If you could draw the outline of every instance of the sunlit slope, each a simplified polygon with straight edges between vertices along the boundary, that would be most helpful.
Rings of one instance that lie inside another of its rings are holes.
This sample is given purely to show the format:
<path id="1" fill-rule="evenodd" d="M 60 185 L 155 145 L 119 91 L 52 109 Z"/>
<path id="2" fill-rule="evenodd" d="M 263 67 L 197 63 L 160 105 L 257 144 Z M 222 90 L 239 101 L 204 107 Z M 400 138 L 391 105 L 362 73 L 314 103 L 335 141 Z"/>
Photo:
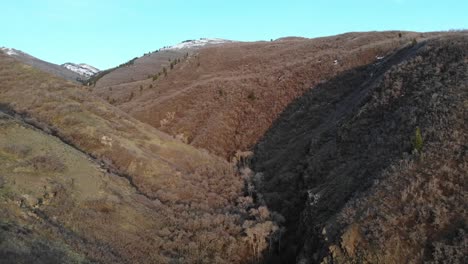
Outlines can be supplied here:
<path id="1" fill-rule="evenodd" d="M 168 263 L 172 261 L 210 263 L 243 263 L 258 257 L 267 244 L 265 238 L 274 228 L 267 211 L 260 215 L 249 197 L 244 197 L 242 179 L 233 173 L 232 166 L 224 161 L 183 143 L 138 121 L 91 94 L 84 88 L 48 75 L 0 54 L 0 109 L 2 116 L 0 130 L 0 144 L 2 209 L 1 220 L 5 231 L 2 235 L 2 256 L 13 264 L 17 256 L 29 261 L 28 252 L 33 252 L 37 246 L 47 244 L 35 254 L 47 261 L 69 262 L 87 260 L 108 263 Z M 25 230 L 25 235 L 17 234 L 15 230 Z"/>

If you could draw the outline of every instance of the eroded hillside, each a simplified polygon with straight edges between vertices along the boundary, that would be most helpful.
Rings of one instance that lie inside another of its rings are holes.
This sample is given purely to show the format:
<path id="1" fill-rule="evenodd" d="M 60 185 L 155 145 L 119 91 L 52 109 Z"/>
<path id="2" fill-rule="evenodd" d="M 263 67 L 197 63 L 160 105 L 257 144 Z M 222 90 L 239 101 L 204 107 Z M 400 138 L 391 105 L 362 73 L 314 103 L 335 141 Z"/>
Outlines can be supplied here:
<path id="1" fill-rule="evenodd" d="M 468 159 L 466 155 L 468 130 L 467 123 L 468 81 L 468 35 L 459 36 L 447 36 L 412 44 L 375 63 L 349 70 L 312 89 L 289 105 L 255 148 L 254 168 L 257 173 L 254 180 L 258 189 L 257 199 L 265 201 L 271 210 L 280 212 L 286 219 L 284 236 L 275 254 L 268 259 L 268 263 L 371 263 L 466 263 L 466 224 L 468 219 L 466 211 Z"/>
<path id="2" fill-rule="evenodd" d="M 0 102 L 1 108 L 0 143 L 1 243 L 0 256 L 9 263 L 15 263 L 19 259 L 27 262 L 39 259 L 42 263 L 87 261 L 103 263 L 243 263 L 260 257 L 260 253 L 266 246 L 266 236 L 275 228 L 265 207 L 257 209 L 250 198 L 244 195 L 242 178 L 233 171 L 232 166 L 223 160 L 189 146 L 134 119 L 100 99 L 94 97 L 83 87 L 55 78 L 0 53 Z"/>

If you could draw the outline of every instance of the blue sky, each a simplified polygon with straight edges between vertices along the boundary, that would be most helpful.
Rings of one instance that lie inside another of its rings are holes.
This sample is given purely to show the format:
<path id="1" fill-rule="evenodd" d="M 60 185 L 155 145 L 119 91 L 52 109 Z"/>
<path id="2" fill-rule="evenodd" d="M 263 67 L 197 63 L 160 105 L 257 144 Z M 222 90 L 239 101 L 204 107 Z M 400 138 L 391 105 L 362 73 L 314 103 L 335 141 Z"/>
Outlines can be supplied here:
<path id="1" fill-rule="evenodd" d="M 351 0 L 347 1 L 331 0 L 290 0 L 286 1 L 240 0 L 233 1 L 213 0 L 168 0 L 164 1 L 136 0 L 5 0 L 0 3 L 1 12 L 0 21 L 1 30 L 0 45 L 19 49 L 44 60 L 60 64 L 65 62 L 88 63 L 101 69 L 112 67 L 147 52 L 156 50 L 163 46 L 175 44 L 187 39 L 194 39 L 202 37 L 215 37 L 243 41 L 268 40 L 286 36 L 319 37 L 353 31 L 394 30 L 429 31 L 456 29 L 468 29 L 468 1 L 464 0 Z"/>

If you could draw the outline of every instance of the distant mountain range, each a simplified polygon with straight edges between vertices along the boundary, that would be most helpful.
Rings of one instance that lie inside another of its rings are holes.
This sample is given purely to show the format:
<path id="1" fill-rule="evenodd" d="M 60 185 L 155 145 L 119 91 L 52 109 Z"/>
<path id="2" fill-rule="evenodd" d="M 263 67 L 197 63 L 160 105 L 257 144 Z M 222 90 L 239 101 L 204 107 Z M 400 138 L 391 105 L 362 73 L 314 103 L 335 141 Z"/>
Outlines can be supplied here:
<path id="1" fill-rule="evenodd" d="M 87 64 L 83 64 L 67 63 L 59 65 L 44 61 L 28 54 L 22 51 L 12 48 L 2 47 L 0 50 L 9 56 L 13 57 L 21 62 L 44 71 L 55 75 L 64 79 L 72 81 L 81 82 L 85 81 L 95 74 L 99 72 L 99 69 L 96 68 Z"/>

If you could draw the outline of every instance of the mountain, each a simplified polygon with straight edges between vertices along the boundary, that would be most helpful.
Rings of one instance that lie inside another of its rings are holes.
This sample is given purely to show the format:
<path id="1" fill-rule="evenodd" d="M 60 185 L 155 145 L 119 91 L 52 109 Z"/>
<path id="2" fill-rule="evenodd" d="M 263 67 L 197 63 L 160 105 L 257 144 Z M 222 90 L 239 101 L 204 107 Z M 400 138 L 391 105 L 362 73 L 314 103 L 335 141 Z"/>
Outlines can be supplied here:
<path id="1" fill-rule="evenodd" d="M 88 74 L 99 70 L 91 66 L 84 64 L 77 65 L 75 64 L 67 63 L 63 65 L 58 65 L 48 62 L 39 59 L 19 50 L 11 48 L 1 47 L 0 51 L 4 52 L 7 55 L 23 63 L 43 71 L 54 75 L 67 80 L 77 82 L 82 82 L 92 76 Z"/>
<path id="2" fill-rule="evenodd" d="M 82 64 L 67 63 L 60 65 L 80 75 L 84 78 L 89 78 L 94 75 L 100 72 L 100 70 L 94 67 L 87 64 L 81 63 Z"/>
<path id="3" fill-rule="evenodd" d="M 350 69 L 377 61 L 379 57 L 385 56 L 414 38 L 420 38 L 422 34 L 411 32 L 396 32 L 385 32 L 352 33 L 316 39 L 292 38 L 249 43 L 230 43 L 197 49 L 188 55 L 171 50 L 155 53 L 135 60 L 132 65 L 106 75 L 96 83 L 93 92 L 117 106 L 137 119 L 173 135 L 184 135 L 190 144 L 206 149 L 226 158 L 231 158 L 235 152 L 248 150 L 258 141 L 288 104 L 314 86 Z M 161 65 L 166 68 L 166 73 L 161 69 Z M 168 57 L 172 60 L 172 70 L 169 61 Z"/>
<path id="4" fill-rule="evenodd" d="M 462 259 L 466 219 L 460 210 L 463 206 L 462 182 L 466 180 L 461 168 L 465 168 L 466 122 L 463 118 L 463 108 L 466 92 L 466 33 L 386 32 L 350 33 L 318 39 L 284 38 L 272 42 L 234 43 L 200 49 L 153 78 L 94 87 L 92 91 L 137 119 L 180 138 L 196 147 L 206 149 L 229 160 L 246 151 L 253 150 L 251 186 L 257 186 L 256 199 L 265 203 L 274 212 L 285 217 L 274 254 L 267 258 L 267 263 L 316 263 L 352 263 L 363 257 L 370 263 L 380 262 L 387 263 L 437 261 L 445 256 L 455 262 Z M 424 147 L 416 147 L 416 138 L 422 139 Z M 437 182 L 445 182 L 444 187 L 434 187 Z M 408 217 L 399 215 L 403 207 Z M 403 228 L 408 225 L 414 227 L 414 231 Z M 378 203 L 388 199 L 392 204 Z M 136 72 L 141 69 L 138 65 L 132 68 Z M 446 216 L 440 212 L 454 212 Z M 433 174 L 434 178 L 422 177 Z M 431 232 L 424 230 L 426 224 Z"/>
<path id="5" fill-rule="evenodd" d="M 215 43 L 196 47 L 197 42 L 187 41 L 193 47 L 161 49 L 94 75 L 85 86 L 65 80 L 23 63 L 8 53 L 20 53 L 14 49 L 0 52 L 0 244 L 1 263 L 323 263 L 465 263 L 467 238 L 466 198 L 468 133 L 467 119 L 468 35 L 466 31 L 429 33 L 390 31 L 386 32 L 355 32 L 314 39 L 287 37 L 272 41 Z"/>

